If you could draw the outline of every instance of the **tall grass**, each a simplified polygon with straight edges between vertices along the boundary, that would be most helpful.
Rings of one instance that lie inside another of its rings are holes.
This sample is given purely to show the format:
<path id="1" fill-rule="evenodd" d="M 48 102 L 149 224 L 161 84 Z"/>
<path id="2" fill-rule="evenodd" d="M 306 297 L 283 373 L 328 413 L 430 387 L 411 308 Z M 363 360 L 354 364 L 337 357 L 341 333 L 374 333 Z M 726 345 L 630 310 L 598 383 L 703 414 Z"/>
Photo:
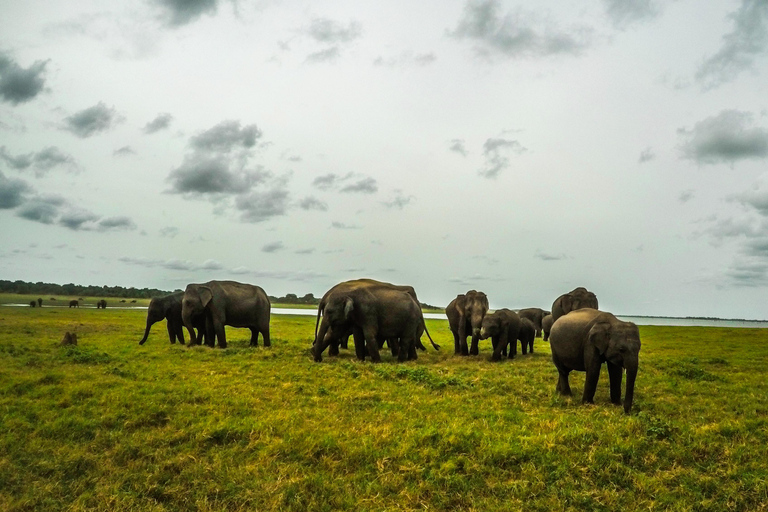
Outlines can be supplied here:
<path id="1" fill-rule="evenodd" d="M 170 345 L 163 324 L 157 324 L 144 347 L 138 345 L 146 319 L 144 311 L 0 307 L 0 510 L 201 510 L 660 510 L 765 510 L 768 506 L 768 471 L 765 461 L 768 445 L 768 331 L 755 329 L 641 327 L 643 348 L 632 416 L 609 404 L 607 372 L 603 373 L 593 407 L 579 404 L 584 374 L 572 375 L 573 400 L 554 394 L 557 377 L 546 343 L 537 338 L 534 354 L 499 363 L 489 363 L 490 345 L 481 343 L 481 357 L 453 357 L 453 342 L 445 321 L 427 320 L 429 331 L 444 350 L 421 352 L 416 362 L 398 363 L 386 354 L 381 364 L 357 363 L 352 350 L 314 364 L 309 351 L 314 325 L 314 317 L 272 316 L 272 348 L 249 348 L 249 331 L 228 328 L 228 350 Z M 76 348 L 57 345 L 66 330 L 79 334 Z"/>

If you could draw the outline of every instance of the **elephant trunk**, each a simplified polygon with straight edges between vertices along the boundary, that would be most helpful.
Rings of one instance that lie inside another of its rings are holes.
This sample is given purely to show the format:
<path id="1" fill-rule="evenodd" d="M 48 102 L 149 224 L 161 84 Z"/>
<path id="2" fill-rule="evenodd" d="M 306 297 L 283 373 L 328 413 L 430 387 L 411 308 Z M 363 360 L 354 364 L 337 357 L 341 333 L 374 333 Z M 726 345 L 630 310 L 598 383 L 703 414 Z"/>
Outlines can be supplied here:
<path id="1" fill-rule="evenodd" d="M 626 390 L 624 404 L 624 412 L 629 415 L 633 401 L 635 382 L 638 370 L 638 364 L 636 360 L 625 365 L 627 378 L 626 383 Z"/>
<path id="2" fill-rule="evenodd" d="M 193 322 L 193 316 L 191 311 L 183 309 L 182 312 L 182 320 L 184 325 L 188 331 L 190 340 L 189 344 L 191 345 L 198 344 L 198 340 L 195 333 Z"/>
<path id="3" fill-rule="evenodd" d="M 322 361 L 322 353 L 328 345 L 330 341 L 330 335 L 334 335 L 329 330 L 329 325 L 324 317 L 320 323 L 315 342 L 312 348 L 314 359 L 317 363 Z"/>
<path id="4" fill-rule="evenodd" d="M 143 337 L 138 344 L 142 345 L 147 341 L 148 337 L 148 335 L 152 326 L 155 322 L 151 321 L 152 320 L 148 318 L 146 324 L 145 332 L 144 333 Z"/>

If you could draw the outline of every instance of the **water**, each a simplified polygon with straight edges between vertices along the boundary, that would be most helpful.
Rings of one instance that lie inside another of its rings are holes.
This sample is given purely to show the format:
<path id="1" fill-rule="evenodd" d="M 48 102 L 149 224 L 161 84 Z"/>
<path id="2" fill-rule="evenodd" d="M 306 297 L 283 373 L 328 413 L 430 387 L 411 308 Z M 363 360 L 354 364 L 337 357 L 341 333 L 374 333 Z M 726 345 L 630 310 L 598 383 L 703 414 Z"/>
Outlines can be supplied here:
<path id="1" fill-rule="evenodd" d="M 659 317 L 638 316 L 616 315 L 619 319 L 632 322 L 638 325 L 671 326 L 693 326 L 716 327 L 757 328 L 768 328 L 768 321 L 724 319 Z M 271 314 L 290 315 L 316 316 L 318 310 L 314 309 L 272 308 Z M 108 309 L 145 310 L 146 306 L 134 306 L 121 305 L 117 306 L 108 306 Z M 447 320 L 445 313 L 424 313 L 424 317 L 428 319 Z M 68 305 L 51 305 L 45 304 L 42 308 L 68 308 Z M 1 306 L 14 307 L 29 307 L 29 304 L 5 304 Z M 80 305 L 80 309 L 95 309 L 95 306 Z"/>

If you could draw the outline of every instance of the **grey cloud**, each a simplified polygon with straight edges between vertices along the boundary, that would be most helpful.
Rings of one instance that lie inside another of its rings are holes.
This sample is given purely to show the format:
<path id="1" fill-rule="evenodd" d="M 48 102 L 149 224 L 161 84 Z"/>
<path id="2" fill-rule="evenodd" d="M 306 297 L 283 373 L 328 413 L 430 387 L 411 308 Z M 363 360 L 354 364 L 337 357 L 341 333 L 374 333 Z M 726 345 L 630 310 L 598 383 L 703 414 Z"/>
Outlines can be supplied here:
<path id="1" fill-rule="evenodd" d="M 309 36 L 318 42 L 334 44 L 339 43 L 348 43 L 360 37 L 362 33 L 362 28 L 359 22 L 351 21 L 345 26 L 340 23 L 330 19 L 322 18 L 316 18 L 311 22 L 310 27 L 305 31 Z"/>
<path id="2" fill-rule="evenodd" d="M 168 227 L 162 228 L 159 232 L 159 233 L 161 237 L 170 238 L 174 238 L 178 235 L 180 231 L 179 228 L 170 226 Z"/>
<path id="3" fill-rule="evenodd" d="M 32 100 L 43 91 L 45 84 L 45 68 L 48 61 L 37 61 L 28 68 L 22 68 L 13 60 L 5 54 L 0 53 L 0 98 L 14 106 Z"/>
<path id="4" fill-rule="evenodd" d="M 205 14 L 214 15 L 217 10 L 217 0 L 154 0 L 153 2 L 164 10 L 163 20 L 168 26 L 177 27 L 188 24 L 196 20 Z"/>
<path id="5" fill-rule="evenodd" d="M 90 227 L 89 224 L 98 220 L 99 220 L 100 216 L 86 210 L 77 208 L 78 209 L 72 209 L 61 216 L 59 220 L 59 224 L 72 230 L 76 231 L 86 229 Z"/>
<path id="6" fill-rule="evenodd" d="M 768 157 L 768 129 L 754 126 L 753 116 L 747 112 L 732 110 L 725 110 L 716 116 L 707 118 L 695 124 L 692 130 L 681 129 L 677 132 L 686 139 L 681 146 L 684 158 L 693 160 L 700 164 L 732 163 L 738 160 L 747 159 L 762 159 Z"/>
<path id="7" fill-rule="evenodd" d="M 616 28 L 624 28 L 633 23 L 652 19 L 658 16 L 660 9 L 655 3 L 650 0 L 604 0 L 606 13 L 609 19 Z"/>
<path id="8" fill-rule="evenodd" d="M 437 56 L 433 53 L 429 53 L 415 54 L 410 51 L 404 51 L 400 55 L 386 58 L 382 56 L 376 58 L 373 63 L 376 66 L 397 68 L 398 67 L 404 67 L 413 65 L 420 66 L 426 66 L 433 63 L 437 60 Z"/>
<path id="9" fill-rule="evenodd" d="M 733 285 L 740 286 L 750 287 L 765 286 L 768 282 L 768 262 L 752 259 L 747 260 L 738 260 L 733 263 L 726 273 L 726 276 Z"/>
<path id="10" fill-rule="evenodd" d="M 267 253 L 273 253 L 281 250 L 285 247 L 281 241 L 277 241 L 264 245 L 261 250 L 261 251 Z"/>
<path id="11" fill-rule="evenodd" d="M 256 140 L 262 137 L 262 133 L 255 124 L 248 125 L 241 128 L 240 121 L 228 120 L 220 123 L 212 128 L 201 133 L 195 136 L 190 139 L 190 146 L 196 150 L 210 152 L 220 152 L 227 153 L 236 148 L 241 147 L 247 149 L 251 148 L 256 144 Z"/>
<path id="12" fill-rule="evenodd" d="M 221 263 L 215 260 L 209 259 L 204 262 L 200 268 L 200 269 L 207 270 L 222 270 L 224 267 Z"/>
<path id="13" fill-rule="evenodd" d="M 123 120 L 114 108 L 110 108 L 100 101 L 97 105 L 90 107 L 65 118 L 64 120 L 65 124 L 64 128 L 81 138 L 87 138 L 97 133 L 107 131 Z"/>
<path id="14" fill-rule="evenodd" d="M 694 191 L 690 189 L 682 191 L 678 197 L 678 199 L 681 203 L 685 203 L 689 201 L 694 198 Z"/>
<path id="15" fill-rule="evenodd" d="M 146 134 L 152 134 L 169 127 L 173 118 L 172 114 L 166 113 L 161 113 L 153 120 L 146 124 L 142 131 Z"/>
<path id="16" fill-rule="evenodd" d="M 743 71 L 751 69 L 755 60 L 759 57 L 768 53 L 768 3 L 764 0 L 742 0 L 738 10 L 729 16 L 734 22 L 733 31 L 723 36 L 723 42 L 719 51 L 704 61 L 696 72 L 695 79 L 706 89 L 710 89 L 733 80 Z"/>
<path id="17" fill-rule="evenodd" d="M 388 208 L 392 209 L 393 208 L 402 209 L 409 204 L 410 204 L 413 199 L 413 196 L 404 196 L 401 191 L 396 191 L 395 196 L 392 200 L 381 203 Z"/>
<path id="18" fill-rule="evenodd" d="M 137 229 L 135 223 L 127 217 L 123 216 L 119 216 L 115 217 L 111 217 L 101 220 L 98 224 L 97 229 L 101 231 L 110 231 L 133 230 Z"/>
<path id="19" fill-rule="evenodd" d="M 322 176 L 319 176 L 313 180 L 313 185 L 322 190 L 327 190 L 333 187 L 341 178 L 335 174 L 330 173 Z"/>
<path id="20" fill-rule="evenodd" d="M 129 146 L 125 146 L 113 151 L 113 156 L 124 156 L 135 155 L 136 151 L 131 147 Z"/>
<path id="21" fill-rule="evenodd" d="M 540 18 L 536 15 L 519 11 L 501 16 L 500 11 L 500 2 L 496 0 L 487 0 L 475 1 L 469 0 L 465 6 L 463 16 L 455 30 L 448 33 L 458 39 L 466 39 L 476 42 L 478 53 L 483 56 L 498 55 L 514 57 L 542 56 L 564 54 L 578 54 L 589 46 L 591 38 L 591 30 L 585 27 L 577 27 L 567 31 L 561 30 L 545 18 Z"/>
<path id="22" fill-rule="evenodd" d="M 253 186 L 262 183 L 271 175 L 267 172 L 262 170 L 252 171 L 242 170 L 238 171 L 230 169 L 230 161 L 224 157 L 212 157 L 204 158 L 198 155 L 193 155 L 187 157 L 182 165 L 170 173 L 166 180 L 172 184 L 169 193 L 198 195 L 213 194 L 240 194 L 248 190 Z"/>
<path id="23" fill-rule="evenodd" d="M 349 230 L 354 230 L 361 229 L 361 226 L 355 225 L 349 225 L 341 222 L 335 221 L 333 221 L 331 226 L 336 229 Z"/>
<path id="24" fill-rule="evenodd" d="M 220 270 L 224 268 L 218 261 L 212 260 L 207 260 L 202 264 L 196 264 L 187 260 L 172 259 L 168 260 L 163 260 L 143 258 L 125 257 L 121 257 L 117 260 L 123 263 L 150 268 L 163 268 L 169 270 L 191 271 L 198 270 Z"/>
<path id="25" fill-rule="evenodd" d="M 517 140 L 511 140 L 499 138 L 488 138 L 483 145 L 483 154 L 485 158 L 485 163 L 484 168 L 479 171 L 480 176 L 487 178 L 496 178 L 501 171 L 505 170 L 510 167 L 509 153 L 521 154 L 527 151 Z"/>
<path id="26" fill-rule="evenodd" d="M 641 151 L 638 161 L 640 163 L 645 163 L 654 159 L 655 155 L 650 147 L 648 147 Z"/>
<path id="27" fill-rule="evenodd" d="M 370 177 L 365 178 L 361 179 L 354 183 L 346 186 L 341 189 L 340 192 L 347 193 L 363 193 L 370 194 L 374 193 L 378 191 L 378 187 L 377 183 L 375 179 Z"/>
<path id="28" fill-rule="evenodd" d="M 34 153 L 29 153 L 22 155 L 12 156 L 3 145 L 0 149 L 0 159 L 4 160 L 9 167 L 19 171 L 23 171 L 32 168 L 36 177 L 42 177 L 53 168 L 59 166 L 64 166 L 70 171 L 75 172 L 79 170 L 74 158 L 54 146 L 50 146 Z"/>
<path id="29" fill-rule="evenodd" d="M 0 171 L 0 209 L 11 209 L 16 207 L 23 203 L 27 194 L 32 193 L 33 189 L 28 183 L 20 179 L 14 178 L 8 178 Z"/>
<path id="30" fill-rule="evenodd" d="M 543 261 L 558 261 L 568 259 L 568 257 L 564 253 L 554 254 L 550 253 L 546 253 L 540 250 L 537 250 L 534 256 L 536 258 Z"/>
<path id="31" fill-rule="evenodd" d="M 33 198 L 26 202 L 17 210 L 16 215 L 25 219 L 46 224 L 52 224 L 59 217 L 61 208 L 67 205 L 67 201 L 63 197 L 54 195 L 52 196 L 40 196 Z"/>
<path id="32" fill-rule="evenodd" d="M 316 63 L 331 62 L 336 60 L 340 57 L 341 53 L 340 48 L 335 46 L 316 52 L 310 54 L 306 57 L 306 61 L 312 63 Z"/>
<path id="33" fill-rule="evenodd" d="M 449 150 L 460 154 L 467 157 L 468 153 L 465 146 L 465 141 L 462 139 L 454 139 L 450 141 L 450 145 Z"/>
<path id="34" fill-rule="evenodd" d="M 328 207 L 327 203 L 310 196 L 303 199 L 299 204 L 300 208 L 304 210 L 308 210 L 327 211 Z"/>
<path id="35" fill-rule="evenodd" d="M 302 249 L 294 251 L 295 254 L 306 255 L 312 254 L 316 251 L 315 250 L 314 248 L 310 248 L 308 249 Z"/>
<path id="36" fill-rule="evenodd" d="M 280 188 L 276 188 L 263 192 L 251 192 L 250 194 L 237 197 L 235 206 L 241 213 L 241 220 L 245 222 L 254 223 L 265 221 L 273 217 L 278 216 L 285 215 L 288 204 L 288 191 Z"/>

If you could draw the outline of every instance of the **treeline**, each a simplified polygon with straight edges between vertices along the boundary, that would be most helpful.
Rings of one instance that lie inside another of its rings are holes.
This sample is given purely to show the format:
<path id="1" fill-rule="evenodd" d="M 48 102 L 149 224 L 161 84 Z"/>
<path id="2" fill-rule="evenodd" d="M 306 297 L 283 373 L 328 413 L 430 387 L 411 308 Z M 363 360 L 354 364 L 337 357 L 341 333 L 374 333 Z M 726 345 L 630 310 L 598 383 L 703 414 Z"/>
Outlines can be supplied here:
<path id="1" fill-rule="evenodd" d="M 277 297 L 269 295 L 270 303 L 293 304 L 306 304 L 315 305 L 319 304 L 320 299 L 314 297 L 313 293 L 309 293 L 300 298 L 295 294 L 287 294 L 283 297 Z"/>
<path id="2" fill-rule="evenodd" d="M 139 289 L 134 287 L 127 288 L 120 286 L 90 286 L 76 285 L 72 283 L 62 285 L 53 283 L 16 281 L 0 280 L 0 293 L 10 293 L 40 295 L 55 295 L 130 298 L 152 298 L 166 295 L 172 292 L 162 290 L 146 288 Z"/>

